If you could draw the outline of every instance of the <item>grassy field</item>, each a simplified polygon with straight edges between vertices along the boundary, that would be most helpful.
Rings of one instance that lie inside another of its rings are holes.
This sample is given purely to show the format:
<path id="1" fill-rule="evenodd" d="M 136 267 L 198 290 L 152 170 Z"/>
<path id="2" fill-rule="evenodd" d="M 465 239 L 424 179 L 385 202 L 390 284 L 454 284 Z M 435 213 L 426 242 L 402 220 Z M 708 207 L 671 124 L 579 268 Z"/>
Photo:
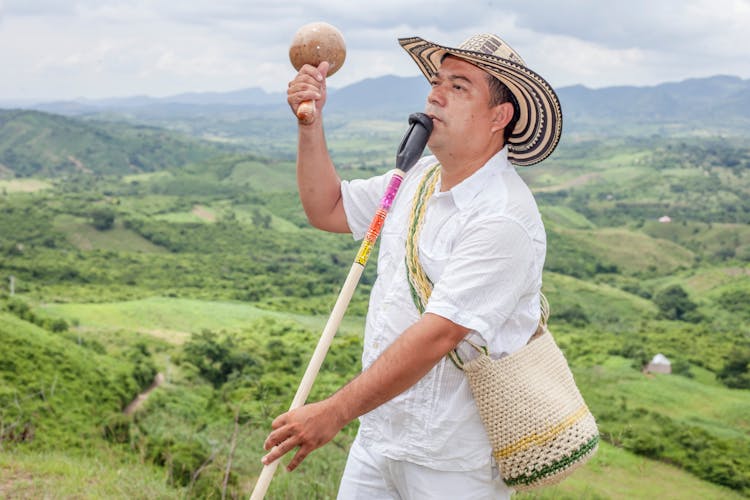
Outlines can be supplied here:
<path id="1" fill-rule="evenodd" d="M 107 456 L 86 457 L 54 452 L 33 452 L 13 451 L 0 454 L 0 498 L 47 498 L 51 499 L 74 498 L 80 499 L 119 498 L 183 499 L 189 488 L 174 488 L 167 485 L 163 469 Z M 559 485 L 532 492 L 518 494 L 513 498 L 547 500 L 582 500 L 604 499 L 621 500 L 658 498 L 680 500 L 730 500 L 746 498 L 735 492 L 697 479 L 680 469 L 634 455 L 603 443 L 594 459 Z M 345 459 L 347 442 L 339 440 L 312 454 L 298 471 L 289 474 L 280 466 L 270 487 L 268 499 L 282 498 L 288 500 L 333 499 Z M 238 479 L 245 497 L 249 496 L 261 467 L 258 461 L 254 468 L 249 465 L 247 475 Z M 262 441 L 263 433 L 257 433 L 248 437 L 245 443 L 249 447 Z M 320 454 L 326 454 L 324 463 Z"/>
<path id="2" fill-rule="evenodd" d="M 734 390 L 717 384 L 712 380 L 700 380 L 681 376 L 658 374 L 646 374 L 633 369 L 631 360 L 618 357 L 611 357 L 603 364 L 592 369 L 590 377 L 585 383 L 589 385 L 599 385 L 606 386 L 609 392 L 626 401 L 629 406 L 649 409 L 668 416 L 677 421 L 704 428 L 713 434 L 729 439 L 750 439 L 750 395 L 748 391 Z"/>
<path id="3" fill-rule="evenodd" d="M 39 309 L 52 317 L 65 319 L 75 324 L 75 329 L 92 332 L 128 330 L 150 335 L 177 344 L 184 342 L 193 333 L 198 333 L 205 329 L 216 331 L 226 330 L 233 331 L 239 330 L 261 317 L 267 317 L 279 319 L 291 319 L 309 328 L 322 331 L 328 317 L 311 316 L 264 310 L 242 302 L 220 302 L 161 297 L 153 297 L 145 299 L 123 302 L 94 304 L 88 303 L 40 304 Z M 340 331 L 351 333 L 361 331 L 363 319 L 355 316 L 345 318 L 341 325 Z"/>
<path id="4" fill-rule="evenodd" d="M 573 304 L 578 304 L 592 321 L 604 323 L 631 325 L 645 318 L 654 317 L 658 311 L 652 302 L 636 295 L 624 291 L 611 285 L 583 280 L 557 273 L 547 272 L 543 278 L 543 290 L 549 301 L 552 321 L 555 321 L 556 315 L 568 308 Z"/>
<path id="5" fill-rule="evenodd" d="M 542 206 L 540 208 L 545 224 L 549 225 L 550 223 L 573 229 L 593 229 L 595 226 L 583 215 L 569 207 L 559 206 Z"/>
<path id="6" fill-rule="evenodd" d="M 739 493 L 697 479 L 679 469 L 669 465 L 640 457 L 603 443 L 594 458 L 585 466 L 559 485 L 535 492 L 522 493 L 514 497 L 520 500 L 530 499 L 545 500 L 591 500 L 598 499 L 625 500 L 640 499 L 701 500 L 707 499 L 720 500 L 740 499 L 745 497 Z"/>
<path id="7" fill-rule="evenodd" d="M 569 230 L 563 231 L 582 247 L 587 247 L 592 253 L 598 257 L 598 261 L 614 264 L 622 271 L 629 274 L 658 270 L 659 274 L 672 272 L 680 268 L 689 268 L 695 256 L 683 247 L 666 240 L 659 240 L 640 233 L 618 228 L 603 228 L 594 230 Z"/>
<path id="8" fill-rule="evenodd" d="M 0 179 L 0 193 L 32 193 L 51 188 L 52 184 L 48 180 L 34 179 Z"/>
<path id="9" fill-rule="evenodd" d="M 31 113 L 13 119 L 25 130 L 38 129 L 37 138 L 58 127 L 68 127 L 55 143 L 34 142 L 13 152 L 27 168 L 13 175 L 65 175 L 51 180 L 0 180 L 0 284 L 14 276 L 15 296 L 0 290 L 0 498 L 218 498 L 226 468 L 232 459 L 228 496 L 247 497 L 260 470 L 261 445 L 274 417 L 289 405 L 358 245 L 345 235 L 325 235 L 310 228 L 296 193 L 293 122 L 236 121 L 230 127 L 251 132 L 223 141 L 250 144 L 251 150 L 221 150 L 149 129 L 99 125 Z M 593 460 L 562 485 L 519 497 L 544 499 L 737 498 L 750 493 L 750 392 L 742 389 L 744 353 L 750 338 L 750 197 L 750 153 L 745 146 L 695 140 L 686 145 L 660 138 L 589 141 L 570 137 L 543 166 L 520 170 L 537 197 L 547 230 L 548 248 L 543 289 L 551 304 L 551 327 L 607 440 Z M 397 144 L 407 125 L 402 121 L 326 122 L 330 148 L 344 178 L 363 177 L 391 168 Z M 359 371 L 365 310 L 377 262 L 369 264 L 313 389 L 312 400 L 329 395 Z M 268 498 L 290 499 L 333 498 L 356 426 L 351 425 L 325 448 L 315 452 L 297 473 L 278 472 Z M 646 375 L 641 367 L 659 351 L 673 360 L 673 376 Z M 132 416 L 121 410 L 151 383 L 158 372 L 166 380 Z M 184 125 L 214 136 L 223 135 L 217 121 Z M 103 209 L 115 218 L 110 230 L 96 222 Z M 263 158 L 248 151 L 266 151 L 273 157 Z M 657 222 L 668 213 L 673 223 Z"/>
<path id="10" fill-rule="evenodd" d="M 111 449 L 107 452 L 90 456 L 83 456 L 62 452 L 32 452 L 12 451 L 0 453 L 0 497 L 19 499 L 95 499 L 112 498 L 177 499 L 183 496 L 182 490 L 167 485 L 164 469 L 139 463 L 123 457 L 113 458 Z"/>
<path id="11" fill-rule="evenodd" d="M 683 270 L 675 274 L 648 280 L 649 284 L 656 288 L 677 284 L 681 285 L 702 303 L 707 304 L 712 303 L 726 291 L 745 288 L 749 282 L 750 272 L 750 265 L 714 266 L 697 269 Z M 746 332 L 748 326 L 741 315 L 733 317 L 737 330 Z M 713 309 L 712 313 L 715 318 L 726 315 L 726 311 Z"/>
<path id="12" fill-rule="evenodd" d="M 734 391 L 721 386 L 709 375 L 693 379 L 677 376 L 644 375 L 633 368 L 630 360 L 611 356 L 605 363 L 588 369 L 587 375 L 579 380 L 584 392 L 590 383 L 605 393 L 614 394 L 632 408 L 643 407 L 668 415 L 677 421 L 703 428 L 713 434 L 730 439 L 747 439 L 749 434 L 750 395 L 745 391 Z M 112 345 L 119 331 L 137 331 L 144 335 L 178 344 L 187 340 L 190 332 L 205 328 L 230 331 L 239 330 L 261 317 L 290 318 L 288 314 L 265 311 L 245 304 L 155 297 L 138 301 L 98 304 L 42 304 L 39 308 L 51 316 L 77 320 L 77 328 L 86 337 L 94 335 L 107 345 Z M 599 498 L 707 498 L 724 499 L 743 498 L 738 493 L 700 480 L 678 468 L 641 457 L 603 443 L 597 456 L 585 467 L 561 485 L 538 492 L 519 495 L 518 498 L 558 499 Z M 312 455 L 298 473 L 277 472 L 269 498 L 334 498 L 334 493 L 351 438 L 351 434 L 340 436 L 335 442 Z M 52 463 L 45 464 L 46 458 L 31 466 L 34 460 L 21 454 L 12 460 L 14 466 L 10 492 L 30 491 L 43 492 L 48 488 L 73 488 L 66 478 L 56 478 Z M 236 456 L 237 487 L 249 494 L 260 468 L 256 464 L 263 452 L 258 448 L 273 415 L 268 415 L 268 421 L 252 422 L 243 435 L 243 451 Z M 608 287 L 578 281 L 568 277 L 554 275 L 546 282 L 551 286 L 576 287 L 576 296 L 583 297 L 588 289 L 591 298 L 584 303 L 600 301 L 615 309 L 618 296 L 624 311 L 649 310 L 650 302 Z M 74 459 L 79 461 L 83 476 L 104 474 L 94 484 L 112 497 L 123 498 L 128 497 L 128 485 L 121 484 L 110 466 L 104 473 L 97 473 L 97 461 Z M 323 317 L 296 315 L 294 320 L 308 327 L 322 327 Z M 153 473 L 144 476 L 143 488 L 157 491 L 160 487 Z M 361 331 L 358 319 L 348 321 L 348 331 Z M 38 471 L 44 479 L 36 483 L 26 481 Z M 178 498 L 182 494 L 177 491 L 167 491 L 165 498 Z M 178 372 L 172 383 L 180 384 L 185 375 Z M 133 333 L 123 347 L 140 338 Z M 325 379 L 326 386 L 337 382 Z M 216 431 L 226 436 L 229 430 Z M 214 470 L 221 465 L 218 458 Z"/>
<path id="13" fill-rule="evenodd" d="M 107 231 L 99 231 L 93 228 L 89 222 L 82 218 L 64 214 L 56 217 L 54 222 L 55 228 L 66 234 L 68 241 L 80 250 L 103 250 L 137 252 L 154 253 L 163 253 L 165 249 L 153 244 L 136 233 L 123 227 L 121 222 L 116 221 L 113 228 Z"/>

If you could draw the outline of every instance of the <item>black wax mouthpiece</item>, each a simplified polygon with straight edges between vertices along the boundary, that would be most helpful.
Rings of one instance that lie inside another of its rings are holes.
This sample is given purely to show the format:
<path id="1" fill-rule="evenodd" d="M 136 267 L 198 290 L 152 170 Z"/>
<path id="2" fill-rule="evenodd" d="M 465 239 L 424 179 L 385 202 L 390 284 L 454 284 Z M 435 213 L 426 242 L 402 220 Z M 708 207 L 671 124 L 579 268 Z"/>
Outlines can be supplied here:
<path id="1" fill-rule="evenodd" d="M 415 165 L 422 155 L 428 139 L 433 129 L 433 123 L 431 118 L 423 113 L 414 113 L 409 116 L 410 127 L 401 142 L 396 158 L 396 167 L 405 172 Z"/>

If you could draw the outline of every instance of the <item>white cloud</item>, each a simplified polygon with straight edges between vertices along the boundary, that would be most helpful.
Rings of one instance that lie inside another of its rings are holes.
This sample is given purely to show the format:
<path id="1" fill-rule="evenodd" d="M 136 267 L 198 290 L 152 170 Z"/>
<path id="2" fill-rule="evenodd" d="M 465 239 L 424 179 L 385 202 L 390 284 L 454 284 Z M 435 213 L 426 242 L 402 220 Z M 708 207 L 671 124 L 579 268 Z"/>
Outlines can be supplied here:
<path id="1" fill-rule="evenodd" d="M 20 16 L 53 15 L 74 15 L 76 8 L 76 2 L 72 0 L 71 1 L 61 0 L 5 0 L 6 9 L 7 15 Z"/>
<path id="2" fill-rule="evenodd" d="M 580 83 L 595 87 L 622 84 L 650 85 L 663 81 L 722 73 L 750 77 L 750 59 L 746 55 L 749 44 L 750 2 L 744 0 L 633 0 L 627 2 L 536 0 L 468 0 L 461 2 L 383 0 L 365 3 L 346 0 L 281 0 L 259 3 L 242 0 L 159 0 L 0 0 L 0 65 L 10 77 L 0 80 L 0 98 L 100 97 L 138 94 L 161 95 L 198 90 L 222 91 L 254 86 L 283 91 L 294 72 L 288 60 L 288 45 L 296 29 L 308 22 L 324 20 L 340 28 L 347 41 L 347 62 L 331 81 L 331 86 L 338 87 L 381 74 L 418 75 L 415 65 L 397 44 L 397 37 L 415 35 L 454 46 L 475 32 L 499 33 L 531 66 L 556 86 Z"/>

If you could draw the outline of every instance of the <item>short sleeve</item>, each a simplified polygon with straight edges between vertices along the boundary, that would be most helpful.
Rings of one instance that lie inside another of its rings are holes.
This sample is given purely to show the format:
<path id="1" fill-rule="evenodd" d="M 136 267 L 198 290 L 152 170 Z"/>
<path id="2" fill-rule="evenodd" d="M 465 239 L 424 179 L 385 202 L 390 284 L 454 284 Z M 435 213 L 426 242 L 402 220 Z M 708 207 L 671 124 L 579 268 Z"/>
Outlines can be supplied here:
<path id="1" fill-rule="evenodd" d="M 535 292 L 538 282 L 534 276 L 539 273 L 532 238 L 519 222 L 507 218 L 494 218 L 474 222 L 462 232 L 434 287 L 425 311 L 437 314 L 465 327 L 476 331 L 487 340 L 513 313 L 524 295 Z"/>
<path id="2" fill-rule="evenodd" d="M 365 179 L 357 179 L 349 181 L 342 181 L 341 188 L 344 209 L 349 227 L 355 240 L 359 240 L 363 238 L 381 201 L 383 195 L 393 174 L 392 170 L 386 174 Z"/>

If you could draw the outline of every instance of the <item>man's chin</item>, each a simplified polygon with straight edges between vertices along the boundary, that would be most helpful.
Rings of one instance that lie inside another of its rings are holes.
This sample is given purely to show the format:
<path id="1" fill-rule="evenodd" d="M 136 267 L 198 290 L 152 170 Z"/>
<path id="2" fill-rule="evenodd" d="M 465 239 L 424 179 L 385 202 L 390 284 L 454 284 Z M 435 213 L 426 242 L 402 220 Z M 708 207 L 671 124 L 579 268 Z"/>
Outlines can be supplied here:
<path id="1" fill-rule="evenodd" d="M 427 143 L 427 147 L 431 150 L 430 151 L 434 153 L 436 150 L 440 150 L 443 143 L 443 141 L 438 138 L 434 138 L 431 136 Z"/>

